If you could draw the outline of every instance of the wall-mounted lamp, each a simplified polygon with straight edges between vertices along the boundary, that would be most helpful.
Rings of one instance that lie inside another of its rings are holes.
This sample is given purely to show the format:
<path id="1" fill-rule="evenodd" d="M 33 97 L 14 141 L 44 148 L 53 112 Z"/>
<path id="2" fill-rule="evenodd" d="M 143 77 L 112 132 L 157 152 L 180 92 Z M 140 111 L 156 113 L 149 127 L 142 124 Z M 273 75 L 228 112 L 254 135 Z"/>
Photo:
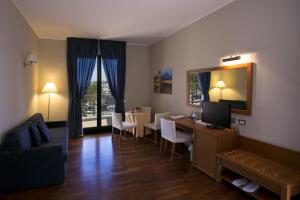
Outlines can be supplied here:
<path id="1" fill-rule="evenodd" d="M 225 83 L 223 82 L 225 81 L 217 81 L 216 85 L 217 89 L 218 87 L 220 91 L 220 98 L 222 101 L 222 89 L 226 87 Z"/>
<path id="2" fill-rule="evenodd" d="M 35 54 L 30 54 L 25 58 L 24 63 L 24 67 L 28 66 L 26 65 L 31 65 L 37 63 L 38 59 L 37 61 L 37 58 Z"/>
<path id="3" fill-rule="evenodd" d="M 241 56 L 239 55 L 231 55 L 233 56 L 226 57 L 222 59 L 222 62 L 225 62 L 237 60 L 241 59 Z"/>

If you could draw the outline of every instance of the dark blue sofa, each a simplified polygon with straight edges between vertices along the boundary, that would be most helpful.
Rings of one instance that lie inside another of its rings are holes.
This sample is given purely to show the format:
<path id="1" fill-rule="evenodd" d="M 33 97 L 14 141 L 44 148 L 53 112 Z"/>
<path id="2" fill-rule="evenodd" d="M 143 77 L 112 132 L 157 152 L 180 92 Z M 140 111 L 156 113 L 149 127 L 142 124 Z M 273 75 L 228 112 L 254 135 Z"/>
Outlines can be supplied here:
<path id="1" fill-rule="evenodd" d="M 0 147 L 0 193 L 12 192 L 17 190 L 34 188 L 38 187 L 58 184 L 63 182 L 65 178 L 65 162 L 67 157 L 68 147 L 68 133 L 65 122 L 57 123 L 49 123 L 48 126 L 51 134 L 51 140 L 47 142 L 42 139 L 41 144 L 33 146 L 31 126 L 34 125 L 39 124 L 46 125 L 41 114 L 37 113 L 17 127 L 8 132 L 4 139 L 4 140 Z"/>

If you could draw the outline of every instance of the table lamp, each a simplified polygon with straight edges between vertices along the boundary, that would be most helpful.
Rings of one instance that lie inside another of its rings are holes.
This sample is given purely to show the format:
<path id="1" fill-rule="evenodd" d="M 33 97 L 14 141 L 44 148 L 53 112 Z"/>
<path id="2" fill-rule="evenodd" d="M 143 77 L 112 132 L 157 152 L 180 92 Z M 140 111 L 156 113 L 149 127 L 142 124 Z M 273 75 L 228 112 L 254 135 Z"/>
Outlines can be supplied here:
<path id="1" fill-rule="evenodd" d="M 217 89 L 218 87 L 220 91 L 220 99 L 222 99 L 222 89 L 226 87 L 226 86 L 224 82 L 225 81 L 217 81 L 216 85 Z"/>
<path id="2" fill-rule="evenodd" d="M 51 82 L 47 82 L 43 88 L 41 92 L 44 93 L 48 93 L 48 110 L 47 121 L 49 121 L 49 115 L 50 107 L 51 93 L 57 93 L 57 89 L 55 83 Z"/>

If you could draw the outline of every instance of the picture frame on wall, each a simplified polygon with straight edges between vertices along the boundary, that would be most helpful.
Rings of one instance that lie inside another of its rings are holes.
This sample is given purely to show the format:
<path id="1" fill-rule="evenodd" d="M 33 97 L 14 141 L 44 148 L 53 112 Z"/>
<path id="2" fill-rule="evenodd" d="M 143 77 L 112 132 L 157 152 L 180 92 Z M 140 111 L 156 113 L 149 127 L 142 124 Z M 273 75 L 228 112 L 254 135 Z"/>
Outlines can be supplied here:
<path id="1" fill-rule="evenodd" d="M 157 71 L 159 72 L 155 75 L 154 76 L 154 83 L 153 87 L 154 89 L 154 93 L 167 94 L 172 94 L 172 78 L 173 72 L 172 68 L 163 68 Z"/>

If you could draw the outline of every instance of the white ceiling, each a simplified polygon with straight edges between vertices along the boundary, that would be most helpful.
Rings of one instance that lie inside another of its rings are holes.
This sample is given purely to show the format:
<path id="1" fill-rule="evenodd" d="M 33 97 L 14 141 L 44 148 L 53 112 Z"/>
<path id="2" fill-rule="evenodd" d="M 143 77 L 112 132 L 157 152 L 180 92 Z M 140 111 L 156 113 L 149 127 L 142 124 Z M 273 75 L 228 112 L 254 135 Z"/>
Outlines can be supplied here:
<path id="1" fill-rule="evenodd" d="M 200 19 L 218 9 L 233 1 L 234 0 L 13 0 L 14 3 L 40 38 L 53 39 L 65 39 L 70 36 L 77 37 L 99 38 L 106 39 L 124 40 L 130 43 L 149 45 L 154 43 L 167 36 Z"/>

